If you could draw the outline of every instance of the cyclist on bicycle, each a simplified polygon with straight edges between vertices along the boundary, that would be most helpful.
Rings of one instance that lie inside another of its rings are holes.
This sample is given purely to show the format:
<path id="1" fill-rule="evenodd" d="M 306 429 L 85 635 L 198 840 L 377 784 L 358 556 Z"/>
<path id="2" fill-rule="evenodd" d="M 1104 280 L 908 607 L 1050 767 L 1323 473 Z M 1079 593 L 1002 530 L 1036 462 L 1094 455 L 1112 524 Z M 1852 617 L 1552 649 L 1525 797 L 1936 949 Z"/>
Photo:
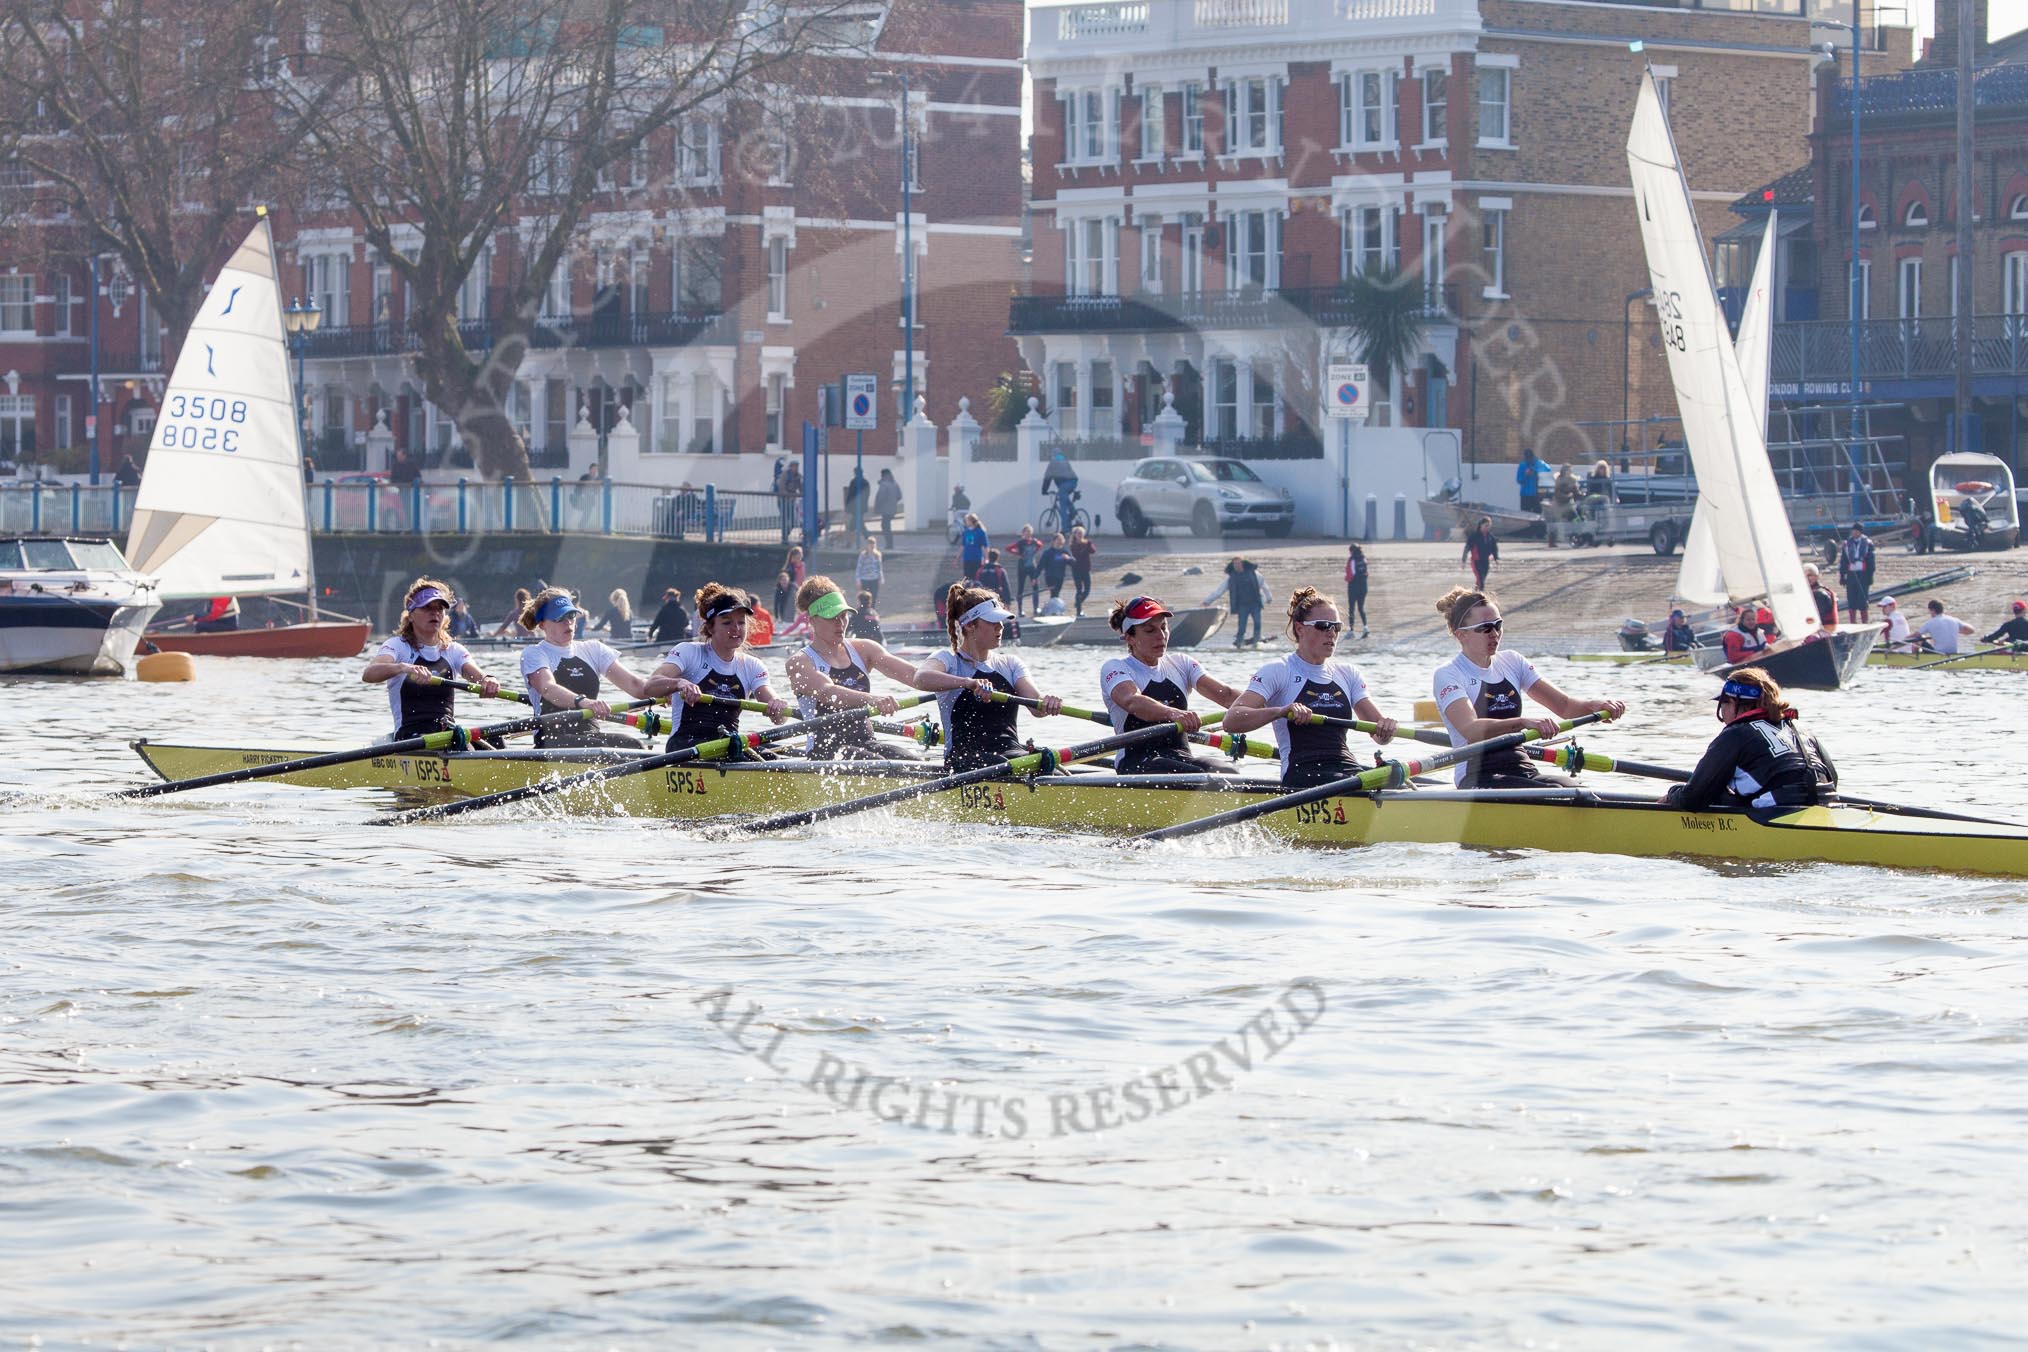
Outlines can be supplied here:
<path id="1" fill-rule="evenodd" d="M 1057 514 L 1056 529 L 1067 531 L 1074 522 L 1074 504 L 1079 477 L 1061 448 L 1058 448 L 1044 469 L 1042 488 L 1045 495 L 1053 494 L 1057 500 Z"/>

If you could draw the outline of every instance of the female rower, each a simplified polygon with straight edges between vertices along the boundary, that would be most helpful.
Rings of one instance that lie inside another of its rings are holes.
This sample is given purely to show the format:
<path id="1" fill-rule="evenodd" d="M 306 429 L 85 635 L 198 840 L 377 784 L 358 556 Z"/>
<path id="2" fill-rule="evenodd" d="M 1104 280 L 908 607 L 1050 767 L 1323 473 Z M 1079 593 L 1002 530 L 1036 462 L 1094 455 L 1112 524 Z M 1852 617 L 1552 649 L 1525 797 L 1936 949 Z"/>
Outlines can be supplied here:
<path id="1" fill-rule="evenodd" d="M 754 606 L 750 597 L 715 582 L 706 584 L 695 594 L 698 640 L 676 644 L 645 684 L 649 698 L 673 693 L 672 712 L 676 726 L 665 748 L 670 751 L 737 735 L 741 700 L 764 702 L 768 718 L 778 724 L 785 720 L 788 705 L 773 692 L 765 666 L 744 647 L 746 631 Z M 700 697 L 707 695 L 720 702 L 699 705 Z"/>
<path id="2" fill-rule="evenodd" d="M 1759 809 L 1814 805 L 1836 794 L 1836 771 L 1819 742 L 1801 729 L 1778 684 L 1762 668 L 1750 667 L 1731 673 L 1717 697 L 1716 716 L 1725 727 L 1709 746 L 1686 784 L 1673 786 L 1662 800 L 1670 806 L 1699 811 L 1714 807 Z"/>
<path id="3" fill-rule="evenodd" d="M 574 625 L 582 612 L 566 589 L 550 586 L 531 599 L 519 618 L 521 628 L 536 633 L 540 639 L 523 650 L 520 669 L 532 708 L 540 714 L 556 709 L 586 709 L 597 718 L 612 714 L 611 706 L 600 695 L 602 677 L 637 699 L 648 698 L 646 681 L 620 664 L 614 650 L 602 641 L 574 639 Z M 638 750 L 642 743 L 627 734 L 603 730 L 588 720 L 537 729 L 535 740 L 537 747 L 580 747 L 607 746 Z"/>
<path id="4" fill-rule="evenodd" d="M 1357 716 L 1378 725 L 1372 740 L 1383 745 L 1392 739 L 1398 721 L 1382 714 L 1369 694 L 1363 676 L 1352 664 L 1333 658 L 1343 624 L 1336 606 L 1313 587 L 1302 587 L 1292 595 L 1287 614 L 1294 652 L 1261 666 L 1232 704 L 1224 725 L 1227 732 L 1244 733 L 1272 723 L 1280 754 L 1284 787 L 1305 788 L 1358 774 L 1362 768 L 1351 759 L 1344 727 L 1311 724 L 1314 715 L 1345 719 Z"/>
<path id="5" fill-rule="evenodd" d="M 821 575 L 809 578 L 798 592 L 794 602 L 809 619 L 811 635 L 807 645 L 788 659 L 787 670 L 802 718 L 809 719 L 826 712 L 865 707 L 887 716 L 898 712 L 898 702 L 891 696 L 872 694 L 870 676 L 875 670 L 912 688 L 917 670 L 872 639 L 848 637 L 847 627 L 857 613 L 834 581 Z M 914 756 L 913 750 L 892 750 L 876 741 L 870 725 L 862 720 L 810 735 L 806 755 L 838 759 L 890 759 Z"/>
<path id="6" fill-rule="evenodd" d="M 1180 723 L 1184 731 L 1195 732 L 1202 726 L 1199 715 L 1188 709 L 1188 693 L 1194 690 L 1221 707 L 1230 709 L 1239 692 L 1205 673 L 1194 657 L 1168 651 L 1171 611 L 1152 597 L 1140 596 L 1114 604 L 1109 625 L 1124 638 L 1126 653 L 1107 660 L 1099 671 L 1102 697 L 1116 733 L 1167 723 Z M 1122 748 L 1114 763 L 1122 774 L 1193 774 L 1228 768 L 1197 760 L 1180 737 L 1171 742 Z"/>
<path id="7" fill-rule="evenodd" d="M 1563 719 L 1603 712 L 1616 719 L 1625 713 L 1625 703 L 1615 700 L 1581 700 L 1566 694 L 1542 677 L 1521 654 L 1500 650 L 1503 622 L 1497 603 L 1485 592 L 1459 587 L 1445 594 L 1436 604 L 1460 648 L 1461 653 L 1436 671 L 1433 682 L 1435 701 L 1454 748 L 1530 728 L 1546 738 L 1558 732 L 1556 720 L 1523 716 L 1523 694 Z M 1572 781 L 1539 771 L 1517 749 L 1510 749 L 1458 764 L 1454 780 L 1460 788 L 1505 788 L 1567 786 Z"/>
<path id="8" fill-rule="evenodd" d="M 418 578 L 405 594 L 399 632 L 384 642 L 361 674 L 366 683 L 387 683 L 396 741 L 454 728 L 455 691 L 443 682 L 457 676 L 480 684 L 487 698 L 498 693 L 499 681 L 487 676 L 475 663 L 466 649 L 448 636 L 448 617 L 455 601 L 448 584 L 429 577 Z"/>
<path id="9" fill-rule="evenodd" d="M 1039 714 L 1052 717 L 1062 708 L 1059 697 L 1040 695 L 1019 658 L 999 651 L 1003 625 L 1014 618 L 992 591 L 960 581 L 948 587 L 944 602 L 950 650 L 933 653 L 913 674 L 916 689 L 939 694 L 938 706 L 946 741 L 946 768 L 958 771 L 980 768 L 1025 751 L 1015 731 L 1020 706 L 990 700 L 995 691 L 1040 700 Z"/>

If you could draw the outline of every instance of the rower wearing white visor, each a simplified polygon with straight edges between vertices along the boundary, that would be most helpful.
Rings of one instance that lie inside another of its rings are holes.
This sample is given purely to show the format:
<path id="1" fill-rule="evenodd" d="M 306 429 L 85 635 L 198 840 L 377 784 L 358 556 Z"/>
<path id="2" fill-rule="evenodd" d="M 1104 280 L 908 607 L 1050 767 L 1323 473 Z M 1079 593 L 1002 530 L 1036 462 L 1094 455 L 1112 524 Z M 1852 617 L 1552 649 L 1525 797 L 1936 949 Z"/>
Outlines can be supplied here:
<path id="1" fill-rule="evenodd" d="M 448 616 L 456 601 L 448 584 L 426 576 L 415 580 L 404 597 L 402 618 L 397 633 L 382 644 L 360 676 L 367 683 L 387 683 L 396 741 L 454 728 L 455 690 L 448 682 L 455 676 L 480 684 L 486 697 L 496 695 L 500 684 L 481 670 L 464 647 L 448 636 Z"/>
<path id="2" fill-rule="evenodd" d="M 540 639 L 522 651 L 521 672 L 532 708 L 538 713 L 576 709 L 601 717 L 612 714 L 611 706 L 601 695 L 602 679 L 637 699 L 647 698 L 647 681 L 621 665 L 614 650 L 601 641 L 574 639 L 575 623 L 585 613 L 564 588 L 545 588 L 524 607 L 517 621 L 522 628 L 535 632 Z M 642 743 L 624 733 L 603 730 L 590 720 L 537 728 L 534 743 L 539 747 L 573 747 L 606 746 L 639 750 Z"/>
<path id="3" fill-rule="evenodd" d="M 921 691 L 937 693 L 946 746 L 946 768 L 956 771 L 985 767 L 1025 751 L 1016 731 L 1019 706 L 991 701 L 995 691 L 1040 701 L 1039 714 L 1051 717 L 1062 708 L 1059 697 L 1040 695 L 1019 658 L 999 650 L 1004 625 L 1015 617 L 1001 606 L 997 594 L 972 584 L 954 582 L 945 594 L 950 649 L 934 653 L 915 672 L 914 685 Z"/>
<path id="4" fill-rule="evenodd" d="M 1382 714 L 1368 692 L 1362 674 L 1350 663 L 1335 659 L 1335 648 L 1344 625 L 1334 604 L 1315 589 L 1306 586 L 1293 593 L 1288 610 L 1288 629 L 1296 651 L 1260 667 L 1234 702 L 1224 724 L 1226 732 L 1244 733 L 1272 723 L 1280 755 L 1283 786 L 1291 788 L 1310 787 L 1355 775 L 1363 768 L 1352 760 L 1344 727 L 1311 722 L 1316 715 L 1340 719 L 1359 718 L 1376 724 L 1372 740 L 1383 744 L 1391 740 L 1398 722 Z"/>
<path id="5" fill-rule="evenodd" d="M 1203 725 L 1199 715 L 1188 709 L 1188 694 L 1194 690 L 1222 708 L 1230 708 L 1239 692 L 1207 674 L 1193 657 L 1168 651 L 1170 611 L 1153 597 L 1139 596 L 1115 604 L 1108 621 L 1125 642 L 1126 653 L 1106 660 L 1100 671 L 1101 694 L 1116 733 L 1167 723 L 1180 724 L 1184 731 L 1195 732 Z M 1228 769 L 1192 757 L 1179 736 L 1173 743 L 1145 744 L 1120 750 L 1114 765 L 1121 774 L 1194 774 Z"/>
<path id="6" fill-rule="evenodd" d="M 773 692 L 765 666 L 745 648 L 746 627 L 754 608 L 750 597 L 713 581 L 700 588 L 695 597 L 698 640 L 675 645 L 647 681 L 647 696 L 675 695 L 671 708 L 676 727 L 666 746 L 670 751 L 737 735 L 741 700 L 763 702 L 768 717 L 777 724 L 785 721 L 789 706 Z M 711 696 L 713 703 L 699 703 L 703 696 Z"/>
<path id="7" fill-rule="evenodd" d="M 847 637 L 847 627 L 856 610 L 847 603 L 839 586 L 826 576 L 809 577 L 796 594 L 796 605 L 809 619 L 811 637 L 805 647 L 788 659 L 787 670 L 802 718 L 813 719 L 825 713 L 864 707 L 885 715 L 897 713 L 899 705 L 894 697 L 872 693 L 871 675 L 874 671 L 912 687 L 917 670 L 872 639 Z M 845 759 L 915 758 L 915 750 L 892 748 L 877 742 L 868 721 L 856 720 L 809 736 L 805 754 L 814 757 Z"/>

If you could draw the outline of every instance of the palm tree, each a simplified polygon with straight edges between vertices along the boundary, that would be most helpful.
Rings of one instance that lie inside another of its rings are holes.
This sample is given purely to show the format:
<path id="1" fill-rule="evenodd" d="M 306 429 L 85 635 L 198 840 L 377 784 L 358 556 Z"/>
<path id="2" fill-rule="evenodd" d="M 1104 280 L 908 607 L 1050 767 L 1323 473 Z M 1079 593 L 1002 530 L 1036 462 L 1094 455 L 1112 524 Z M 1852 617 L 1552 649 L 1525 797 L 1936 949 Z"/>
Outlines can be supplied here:
<path id="1" fill-rule="evenodd" d="M 1353 276 L 1344 284 L 1348 326 L 1378 389 L 1391 390 L 1394 372 L 1405 370 L 1420 348 L 1428 327 L 1426 304 L 1421 285 L 1394 267 Z"/>

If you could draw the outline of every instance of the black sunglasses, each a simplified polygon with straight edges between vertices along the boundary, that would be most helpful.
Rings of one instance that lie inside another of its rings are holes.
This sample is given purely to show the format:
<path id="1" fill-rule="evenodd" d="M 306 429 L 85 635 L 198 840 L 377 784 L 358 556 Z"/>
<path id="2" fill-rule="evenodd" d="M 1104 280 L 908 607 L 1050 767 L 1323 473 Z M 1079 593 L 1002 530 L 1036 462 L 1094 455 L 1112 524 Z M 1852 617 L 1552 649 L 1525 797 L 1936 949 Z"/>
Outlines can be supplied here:
<path id="1" fill-rule="evenodd" d="M 1502 631 L 1504 622 L 1501 618 L 1472 625 L 1463 626 L 1460 632 L 1467 632 L 1484 634 L 1489 633 L 1497 633 Z"/>
<path id="2" fill-rule="evenodd" d="M 1297 623 L 1319 632 L 1336 634 L 1343 629 L 1343 622 L 1336 620 L 1305 620 Z"/>

